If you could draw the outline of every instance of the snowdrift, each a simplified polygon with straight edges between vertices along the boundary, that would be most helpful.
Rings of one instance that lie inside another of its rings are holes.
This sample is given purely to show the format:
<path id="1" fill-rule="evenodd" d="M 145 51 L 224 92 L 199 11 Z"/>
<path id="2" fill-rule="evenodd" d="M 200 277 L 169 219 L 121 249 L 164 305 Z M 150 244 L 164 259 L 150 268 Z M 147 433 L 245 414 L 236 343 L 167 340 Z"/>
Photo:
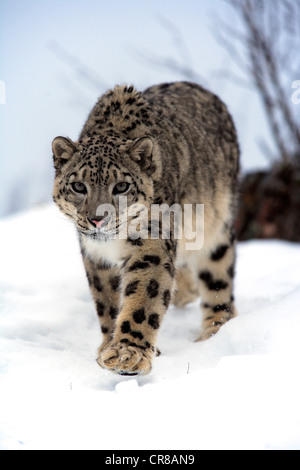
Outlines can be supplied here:
<path id="1" fill-rule="evenodd" d="M 239 316 L 225 325 L 217 335 L 204 343 L 194 343 L 201 324 L 199 301 L 182 309 L 170 307 L 164 320 L 158 343 L 162 355 L 156 359 L 150 376 L 134 378 L 117 376 L 100 369 L 96 362 L 96 349 L 102 339 L 80 256 L 75 229 L 53 206 L 46 206 L 0 221 L 0 449 L 170 449 L 300 449 L 300 366 L 300 245 L 273 241 L 254 241 L 239 244 L 235 295 Z"/>

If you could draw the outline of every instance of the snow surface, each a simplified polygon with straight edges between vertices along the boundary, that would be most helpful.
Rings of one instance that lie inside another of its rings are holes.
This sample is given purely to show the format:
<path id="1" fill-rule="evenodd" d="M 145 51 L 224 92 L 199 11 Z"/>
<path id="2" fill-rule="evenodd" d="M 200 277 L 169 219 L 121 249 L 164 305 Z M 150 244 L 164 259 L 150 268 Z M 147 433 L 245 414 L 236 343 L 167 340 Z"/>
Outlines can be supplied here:
<path id="1" fill-rule="evenodd" d="M 101 334 L 82 265 L 74 227 L 52 206 L 46 206 L 0 221 L 0 449 L 170 449 L 300 449 L 300 384 L 299 369 L 300 347 L 300 245 L 273 241 L 256 241 L 239 244 L 235 293 L 239 316 L 224 326 L 216 336 L 203 343 L 194 343 L 201 321 L 198 302 L 181 309 L 170 307 L 163 324 L 158 343 L 163 355 L 155 359 L 152 372 L 148 376 L 135 378 L 117 376 L 99 368 L 95 360 Z"/>

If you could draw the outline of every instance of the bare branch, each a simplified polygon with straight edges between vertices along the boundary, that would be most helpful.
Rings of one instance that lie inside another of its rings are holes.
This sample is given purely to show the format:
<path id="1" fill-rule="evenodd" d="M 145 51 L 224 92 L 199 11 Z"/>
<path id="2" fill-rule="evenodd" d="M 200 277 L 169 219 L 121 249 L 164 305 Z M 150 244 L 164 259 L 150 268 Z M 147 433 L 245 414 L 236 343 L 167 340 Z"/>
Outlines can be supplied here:
<path id="1" fill-rule="evenodd" d="M 204 86 L 208 86 L 207 80 L 201 75 L 194 70 L 190 54 L 180 31 L 175 24 L 163 16 L 158 16 L 157 18 L 162 27 L 171 35 L 172 41 L 176 51 L 180 55 L 178 60 L 172 57 L 159 57 L 150 52 L 141 52 L 135 49 L 133 52 L 139 59 L 151 64 L 168 70 L 174 72 L 185 79 L 199 83 Z"/>
<path id="2" fill-rule="evenodd" d="M 166 29 L 172 37 L 175 50 L 179 53 L 182 63 L 188 64 L 188 68 L 192 68 L 192 60 L 187 46 L 185 42 L 182 34 L 179 28 L 171 21 L 163 15 L 158 15 L 157 20 L 164 29 Z"/>
<path id="3" fill-rule="evenodd" d="M 90 69 L 81 61 L 78 58 L 67 51 L 55 41 L 49 43 L 48 47 L 59 59 L 72 68 L 72 69 L 80 79 L 84 79 L 88 84 L 94 87 L 97 91 L 102 90 L 109 88 L 109 84 L 108 84 L 94 71 Z"/>
<path id="4" fill-rule="evenodd" d="M 252 85 L 250 81 L 249 83 L 249 79 L 247 79 L 238 75 L 231 71 L 225 69 L 221 70 L 215 71 L 209 74 L 212 79 L 217 79 L 229 81 L 233 83 L 242 88 L 249 89 Z"/>
<path id="5" fill-rule="evenodd" d="M 280 154 L 283 159 L 288 159 L 300 145 L 300 123 L 290 99 L 290 83 L 297 78 L 292 74 L 296 72 L 299 64 L 300 36 L 300 0 L 273 0 L 269 2 L 262 0 L 223 0 L 231 6 L 243 25 L 245 31 L 244 35 L 238 34 L 232 28 L 220 23 L 223 32 L 229 39 L 223 42 L 223 46 L 231 53 L 236 49 L 236 45 L 232 46 L 232 42 L 238 40 L 242 49 L 242 60 L 235 54 L 231 55 L 239 66 L 245 63 L 244 71 L 249 73 L 262 100 L 268 121 L 272 131 L 273 138 Z M 246 64 L 243 56 L 247 58 Z"/>

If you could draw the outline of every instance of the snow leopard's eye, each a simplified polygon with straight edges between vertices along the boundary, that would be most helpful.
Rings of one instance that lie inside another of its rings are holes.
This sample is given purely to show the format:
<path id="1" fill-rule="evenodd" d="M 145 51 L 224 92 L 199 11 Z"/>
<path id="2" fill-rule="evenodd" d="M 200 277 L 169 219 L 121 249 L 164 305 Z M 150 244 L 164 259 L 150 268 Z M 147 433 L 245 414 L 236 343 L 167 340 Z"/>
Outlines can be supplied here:
<path id="1" fill-rule="evenodd" d="M 113 195 L 122 194 L 123 194 L 129 190 L 130 184 L 127 182 L 121 182 L 117 184 L 116 184 L 113 189 Z"/>
<path id="2" fill-rule="evenodd" d="M 72 188 L 74 192 L 81 194 L 86 194 L 87 192 L 86 186 L 82 183 L 78 182 L 75 182 L 71 183 Z"/>

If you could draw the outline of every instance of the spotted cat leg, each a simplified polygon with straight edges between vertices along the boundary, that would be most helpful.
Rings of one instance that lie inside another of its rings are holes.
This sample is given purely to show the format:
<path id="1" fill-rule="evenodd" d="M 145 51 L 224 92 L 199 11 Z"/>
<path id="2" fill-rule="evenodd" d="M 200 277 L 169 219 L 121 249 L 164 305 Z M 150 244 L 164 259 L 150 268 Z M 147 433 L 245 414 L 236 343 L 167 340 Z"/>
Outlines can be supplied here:
<path id="1" fill-rule="evenodd" d="M 100 261 L 96 263 L 92 262 L 88 257 L 84 257 L 83 259 L 90 288 L 95 304 L 100 326 L 103 336 L 103 342 L 99 349 L 102 350 L 108 343 L 111 340 L 115 326 L 116 319 L 119 313 L 120 303 L 120 292 L 121 278 L 120 271 L 117 267 L 111 266 Z"/>
<path id="2" fill-rule="evenodd" d="M 178 268 L 176 272 L 176 286 L 172 296 L 172 302 L 175 306 L 180 307 L 184 307 L 187 303 L 195 301 L 200 295 L 199 287 L 196 281 L 193 270 L 187 265 L 185 265 Z"/>
<path id="3" fill-rule="evenodd" d="M 140 240 L 140 244 L 133 247 L 128 240 L 126 260 L 123 267 L 123 278 L 122 305 L 120 313 L 117 319 L 113 338 L 104 350 L 99 351 L 98 363 L 102 367 L 124 375 L 147 374 L 151 369 L 152 360 L 156 352 L 156 344 L 157 334 L 162 320 L 170 301 L 175 272 L 175 256 L 170 241 L 162 240 Z M 167 242 L 169 249 L 165 249 Z"/>
<path id="4" fill-rule="evenodd" d="M 233 289 L 234 268 L 235 260 L 235 243 L 231 234 L 229 233 L 222 236 L 218 244 L 210 251 L 201 250 L 199 257 L 198 273 L 200 284 L 200 293 L 202 302 L 203 318 L 202 328 L 198 341 L 207 339 L 216 334 L 222 325 L 237 315 L 234 304 Z"/>

